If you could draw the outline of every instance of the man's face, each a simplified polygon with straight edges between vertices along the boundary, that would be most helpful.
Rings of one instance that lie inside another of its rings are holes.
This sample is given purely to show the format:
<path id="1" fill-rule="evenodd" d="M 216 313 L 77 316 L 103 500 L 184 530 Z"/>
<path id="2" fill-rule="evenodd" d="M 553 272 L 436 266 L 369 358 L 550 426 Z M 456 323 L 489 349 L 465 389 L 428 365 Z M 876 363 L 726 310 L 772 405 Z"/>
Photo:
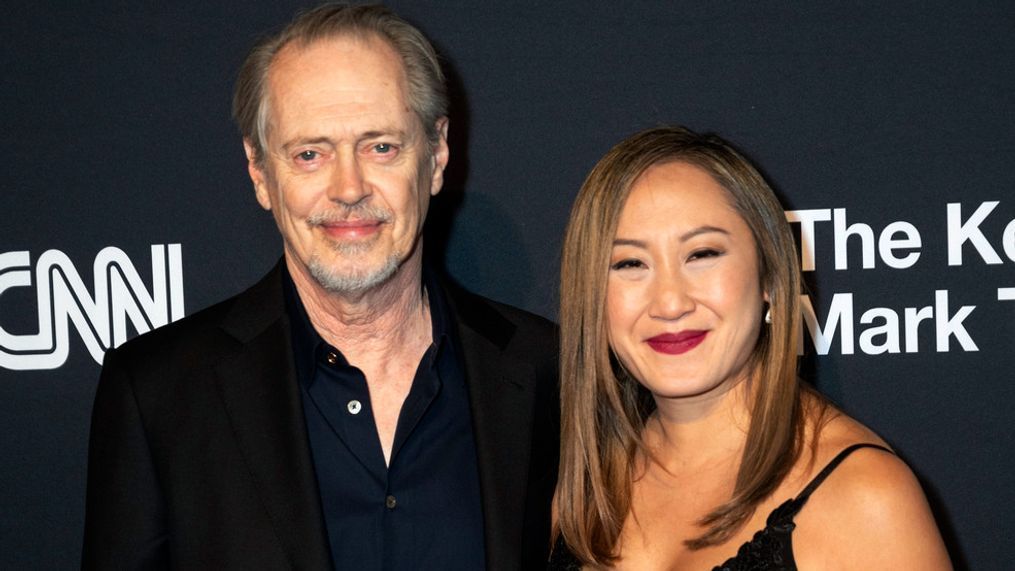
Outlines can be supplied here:
<path id="1" fill-rule="evenodd" d="M 284 239 L 286 255 L 291 271 L 306 273 L 327 290 L 338 293 L 362 293 L 385 281 L 415 252 L 430 198 L 440 190 L 448 157 L 445 118 L 438 121 L 439 141 L 432 145 L 407 100 L 407 83 L 400 59 L 389 45 L 378 39 L 339 38 L 321 40 L 305 47 L 287 45 L 277 56 L 268 75 L 268 124 L 263 165 L 254 164 L 251 145 L 246 144 L 250 173 L 260 205 L 271 211 Z"/>

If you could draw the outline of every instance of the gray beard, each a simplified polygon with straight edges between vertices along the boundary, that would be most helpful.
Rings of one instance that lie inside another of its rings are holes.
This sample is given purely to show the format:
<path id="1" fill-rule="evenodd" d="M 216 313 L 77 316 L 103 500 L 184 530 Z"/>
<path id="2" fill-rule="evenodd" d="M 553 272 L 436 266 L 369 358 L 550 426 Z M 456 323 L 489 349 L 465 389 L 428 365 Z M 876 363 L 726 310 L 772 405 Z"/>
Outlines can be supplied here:
<path id="1" fill-rule="evenodd" d="M 316 255 L 312 256 L 307 265 L 309 272 L 322 288 L 330 292 L 340 294 L 356 294 L 364 292 L 381 285 L 393 276 L 399 267 L 398 257 L 393 253 L 378 267 L 372 269 L 343 271 L 325 263 Z M 365 203 L 344 207 L 339 219 L 346 218 L 355 213 L 365 218 L 388 222 L 391 218 L 390 212 L 382 208 L 373 207 Z M 348 258 L 354 258 L 369 251 L 376 244 L 375 239 L 366 242 L 348 243 L 335 242 L 330 244 L 331 249 Z M 327 213 L 309 217 L 308 224 L 313 225 L 322 223 L 330 218 Z"/>
<path id="2" fill-rule="evenodd" d="M 321 287 L 330 292 L 340 294 L 358 294 L 372 289 L 384 283 L 394 275 L 400 265 L 397 256 L 391 255 L 380 266 L 363 270 L 353 270 L 343 271 L 339 268 L 325 264 L 316 255 L 308 261 L 308 269 L 311 275 Z M 353 254 L 361 252 L 370 246 L 365 244 L 349 245 L 338 244 L 333 247 L 344 254 Z"/>

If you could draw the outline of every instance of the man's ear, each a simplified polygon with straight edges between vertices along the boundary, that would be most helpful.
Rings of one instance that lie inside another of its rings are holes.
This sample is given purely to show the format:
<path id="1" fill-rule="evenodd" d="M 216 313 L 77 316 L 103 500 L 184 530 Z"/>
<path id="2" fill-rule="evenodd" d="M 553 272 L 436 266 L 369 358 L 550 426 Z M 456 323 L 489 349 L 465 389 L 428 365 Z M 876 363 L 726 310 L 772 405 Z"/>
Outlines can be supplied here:
<path id="1" fill-rule="evenodd" d="M 432 152 L 433 170 L 430 193 L 432 197 L 440 193 L 444 180 L 443 174 L 449 160 L 448 133 L 448 129 L 449 121 L 447 117 L 442 117 L 437 120 L 435 127 L 438 134 L 438 140 L 433 146 Z"/>
<path id="2" fill-rule="evenodd" d="M 256 152 L 252 143 L 248 138 L 244 138 L 243 144 L 248 163 L 248 173 L 254 185 L 255 195 L 258 202 L 265 210 L 271 210 L 271 197 L 268 191 L 267 178 L 265 171 L 258 163 L 256 159 Z"/>

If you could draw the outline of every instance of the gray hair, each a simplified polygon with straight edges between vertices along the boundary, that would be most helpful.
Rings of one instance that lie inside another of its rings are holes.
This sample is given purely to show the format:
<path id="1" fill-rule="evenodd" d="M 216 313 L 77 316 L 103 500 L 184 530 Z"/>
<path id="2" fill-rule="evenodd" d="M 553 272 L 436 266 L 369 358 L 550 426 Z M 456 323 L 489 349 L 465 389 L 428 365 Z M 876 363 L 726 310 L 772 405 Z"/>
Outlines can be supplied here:
<path id="1" fill-rule="evenodd" d="M 420 31 L 385 7 L 378 5 L 352 5 L 329 3 L 299 15 L 280 32 L 265 38 L 256 44 L 241 66 L 234 91 L 232 112 L 241 134 L 253 146 L 255 163 L 263 164 L 269 109 L 267 79 L 270 67 L 278 53 L 292 42 L 304 47 L 323 39 L 345 36 L 361 38 L 377 38 L 387 42 L 400 57 L 408 84 L 408 103 L 421 122 L 428 139 L 433 143 L 438 140 L 437 120 L 447 115 L 448 99 L 444 78 L 435 49 Z"/>

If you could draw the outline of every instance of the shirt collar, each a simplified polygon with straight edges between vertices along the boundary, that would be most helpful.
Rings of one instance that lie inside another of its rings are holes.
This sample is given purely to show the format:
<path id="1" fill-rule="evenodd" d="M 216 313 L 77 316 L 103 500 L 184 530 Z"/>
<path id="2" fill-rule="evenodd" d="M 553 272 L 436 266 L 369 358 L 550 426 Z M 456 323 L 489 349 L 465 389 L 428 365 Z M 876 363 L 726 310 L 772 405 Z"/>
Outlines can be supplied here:
<path id="1" fill-rule="evenodd" d="M 311 322 L 288 270 L 283 275 L 283 290 L 286 312 L 289 317 L 295 368 L 299 381 L 307 387 L 313 381 L 316 359 L 319 353 L 333 350 L 342 361 L 346 361 L 341 351 L 327 344 L 313 326 Z M 427 296 L 430 310 L 433 343 L 440 352 L 447 351 L 451 346 L 450 341 L 453 334 L 450 311 L 443 289 L 440 284 L 435 271 L 428 265 L 424 265 L 422 273 L 422 287 Z"/>

